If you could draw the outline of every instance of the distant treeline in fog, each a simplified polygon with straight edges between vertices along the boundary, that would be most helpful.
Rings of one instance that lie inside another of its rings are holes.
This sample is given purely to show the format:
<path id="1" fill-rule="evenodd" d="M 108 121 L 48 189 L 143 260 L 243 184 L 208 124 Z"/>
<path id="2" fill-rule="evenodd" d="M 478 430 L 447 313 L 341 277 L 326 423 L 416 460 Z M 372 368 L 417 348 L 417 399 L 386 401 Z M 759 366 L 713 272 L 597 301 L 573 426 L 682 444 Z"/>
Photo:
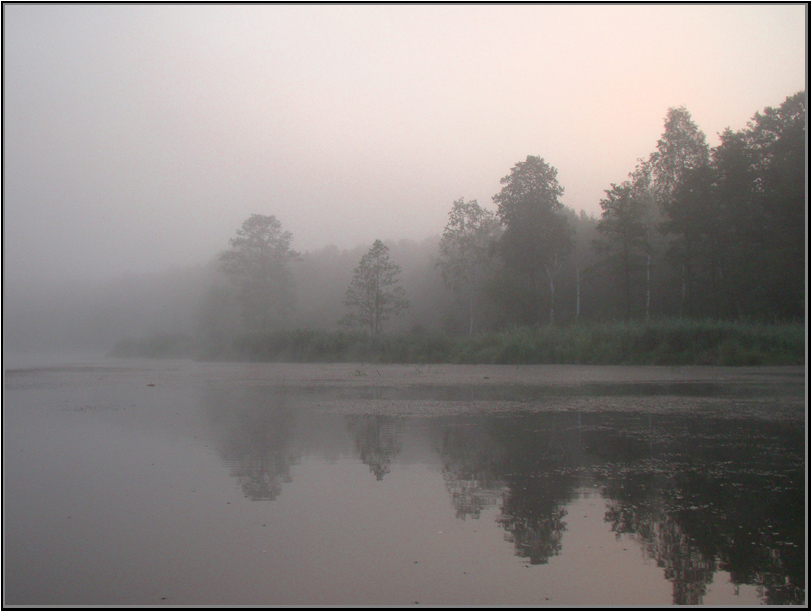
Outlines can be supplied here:
<path id="1" fill-rule="evenodd" d="M 801 323 L 806 309 L 805 239 L 807 203 L 805 190 L 806 92 L 789 97 L 779 108 L 757 113 L 745 129 L 720 133 L 720 144 L 712 149 L 684 107 L 669 109 L 656 150 L 636 164 L 625 181 L 607 187 L 598 218 L 564 207 L 556 169 L 540 156 L 529 156 L 509 170 L 493 200 L 495 211 L 464 197 L 449 203 L 448 224 L 425 241 L 379 241 L 347 250 L 331 246 L 299 254 L 291 248 L 293 237 L 271 210 L 250 216 L 209 264 L 160 276 L 127 278 L 89 287 L 67 286 L 40 291 L 39 299 L 7 301 L 3 308 L 15 318 L 9 347 L 28 348 L 33 344 L 94 345 L 130 337 L 116 347 L 117 354 L 170 355 L 178 352 L 226 358 L 274 358 L 272 346 L 295 333 L 328 342 L 383 347 L 383 338 L 395 335 L 411 338 L 443 337 L 457 347 L 440 351 L 468 362 L 475 342 L 514 343 L 509 334 L 523 334 L 527 361 L 541 360 L 540 328 L 599 326 L 612 321 L 634 322 L 653 331 L 655 321 L 679 321 L 658 329 L 687 330 L 684 322 L 693 320 L 716 345 L 696 347 L 711 362 L 783 362 L 778 358 L 745 356 L 757 342 L 740 331 L 708 331 L 708 322 Z M 638 346 L 642 356 L 656 349 L 660 332 L 649 331 L 649 349 Z M 346 359 L 347 352 L 324 349 L 323 358 Z M 495 361 L 522 362 L 522 357 L 490 357 Z M 561 348 L 555 361 L 574 354 Z M 361 359 L 374 354 L 358 348 Z"/>

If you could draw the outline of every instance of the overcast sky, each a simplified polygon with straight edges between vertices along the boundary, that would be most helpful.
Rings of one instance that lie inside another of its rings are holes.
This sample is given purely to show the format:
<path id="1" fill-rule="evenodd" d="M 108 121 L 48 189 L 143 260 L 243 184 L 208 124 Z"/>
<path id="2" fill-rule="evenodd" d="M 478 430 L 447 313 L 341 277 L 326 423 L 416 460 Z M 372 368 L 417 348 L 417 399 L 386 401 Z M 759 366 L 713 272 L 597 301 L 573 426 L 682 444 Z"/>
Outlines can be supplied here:
<path id="1" fill-rule="evenodd" d="M 742 129 L 753 114 L 805 88 L 805 5 L 317 5 L 66 5 L 4 5 L 3 10 L 3 157 L 4 269 L 7 279 L 113 277 L 126 272 L 152 272 L 211 260 L 250 213 L 274 214 L 294 235 L 294 249 L 308 250 L 331 244 L 344 248 L 381 239 L 420 239 L 442 232 L 453 200 L 463 195 L 491 208 L 501 179 L 516 162 L 537 154 L 558 169 L 566 206 L 598 215 L 604 188 L 624 180 L 637 159 L 654 151 L 668 107 L 685 105 L 712 145 L 723 128 Z"/>

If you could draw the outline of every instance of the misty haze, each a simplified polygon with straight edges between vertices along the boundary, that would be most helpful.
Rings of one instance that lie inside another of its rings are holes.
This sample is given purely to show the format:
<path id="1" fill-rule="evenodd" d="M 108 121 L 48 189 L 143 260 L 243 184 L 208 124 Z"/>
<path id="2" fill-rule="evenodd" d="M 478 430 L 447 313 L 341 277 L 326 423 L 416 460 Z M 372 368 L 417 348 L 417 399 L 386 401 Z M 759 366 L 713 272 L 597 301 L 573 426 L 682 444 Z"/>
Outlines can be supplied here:
<path id="1" fill-rule="evenodd" d="M 4 605 L 109 606 L 573 607 L 807 605 L 806 483 L 808 260 L 807 5 L 47 5 L 6 3 L 3 9 L 3 421 Z"/>

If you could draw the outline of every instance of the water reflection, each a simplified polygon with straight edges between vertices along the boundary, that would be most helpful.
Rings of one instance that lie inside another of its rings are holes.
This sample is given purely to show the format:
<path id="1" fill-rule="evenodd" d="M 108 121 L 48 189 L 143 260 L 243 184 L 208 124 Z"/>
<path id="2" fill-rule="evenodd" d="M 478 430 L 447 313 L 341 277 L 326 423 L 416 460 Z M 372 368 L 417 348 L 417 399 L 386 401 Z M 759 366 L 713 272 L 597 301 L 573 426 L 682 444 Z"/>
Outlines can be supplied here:
<path id="1" fill-rule="evenodd" d="M 297 414 L 288 404 L 288 394 L 284 388 L 248 388 L 241 391 L 210 390 L 206 395 L 206 411 L 218 442 L 218 449 L 223 460 L 230 467 L 231 475 L 237 479 L 246 497 L 253 500 L 273 501 L 281 494 L 282 484 L 291 482 L 291 467 L 299 460 L 299 454 L 291 447 Z"/>
<path id="2" fill-rule="evenodd" d="M 250 500 L 277 500 L 300 458 L 330 445 L 332 455 L 359 459 L 380 482 L 407 458 L 436 466 L 458 520 L 479 520 L 487 509 L 497 509 L 496 522 L 516 554 L 531 565 L 545 565 L 566 546 L 568 508 L 582 487 L 597 489 L 608 504 L 604 524 L 619 538 L 634 541 L 671 582 L 674 605 L 701 604 L 718 571 L 728 572 L 734 584 L 759 586 L 764 604 L 800 604 L 805 597 L 804 524 L 804 442 L 802 422 L 773 421 L 763 416 L 715 418 L 701 415 L 576 411 L 422 417 L 399 417 L 383 415 L 331 415 L 315 411 L 312 400 L 283 388 L 234 389 L 212 389 L 205 396 L 206 413 L 217 439 L 217 449 Z M 410 446 L 422 439 L 425 454 L 416 459 Z M 453 397 L 445 387 L 443 397 Z"/>
<path id="3" fill-rule="evenodd" d="M 400 420 L 390 416 L 374 415 L 347 415 L 346 424 L 354 439 L 356 451 L 363 463 L 367 465 L 378 481 L 382 480 L 384 476 L 389 473 L 392 462 L 402 450 L 399 430 L 401 426 Z"/>
<path id="4" fill-rule="evenodd" d="M 505 482 L 496 475 L 500 473 L 498 466 L 503 460 L 503 447 L 494 442 L 488 430 L 480 420 L 468 418 L 458 418 L 441 424 L 441 442 L 438 451 L 442 458 L 442 474 L 456 512 L 456 517 L 463 520 L 467 518 L 478 519 L 485 508 L 495 506 L 501 499 L 506 487 Z"/>
<path id="5" fill-rule="evenodd" d="M 571 468 L 582 463 L 571 415 L 537 414 L 531 419 L 499 419 L 494 422 L 495 435 L 506 448 L 506 459 L 503 470 L 508 489 L 503 500 L 501 517 L 497 520 L 507 532 L 516 549 L 516 554 L 527 558 L 531 564 L 543 564 L 561 551 L 561 540 L 566 528 L 566 506 L 573 498 L 578 479 Z"/>
<path id="6" fill-rule="evenodd" d="M 561 540 L 566 527 L 564 519 L 568 502 L 572 500 L 577 481 L 575 476 L 558 468 L 573 460 L 572 429 L 558 414 L 535 414 L 522 417 L 491 416 L 465 420 L 459 425 L 452 420 L 444 425 L 442 452 L 445 478 L 458 518 L 478 518 L 484 508 L 499 502 L 501 513 L 496 522 L 506 531 L 506 540 L 513 543 L 517 555 L 524 557 L 532 564 L 543 564 L 561 551 Z"/>
<path id="7" fill-rule="evenodd" d="M 803 553 L 804 511 L 803 440 L 801 427 L 772 422 L 735 422 L 662 417 L 649 432 L 635 432 L 631 426 L 626 429 L 626 439 L 640 443 L 646 437 L 654 440 L 650 457 L 614 463 L 602 472 L 603 494 L 611 503 L 605 519 L 615 533 L 634 535 L 650 558 L 655 559 L 673 585 L 674 604 L 700 604 L 716 570 L 729 572 L 734 583 L 761 586 L 765 604 L 801 604 L 804 599 L 805 579 Z M 595 434 L 595 443 L 609 436 Z"/>

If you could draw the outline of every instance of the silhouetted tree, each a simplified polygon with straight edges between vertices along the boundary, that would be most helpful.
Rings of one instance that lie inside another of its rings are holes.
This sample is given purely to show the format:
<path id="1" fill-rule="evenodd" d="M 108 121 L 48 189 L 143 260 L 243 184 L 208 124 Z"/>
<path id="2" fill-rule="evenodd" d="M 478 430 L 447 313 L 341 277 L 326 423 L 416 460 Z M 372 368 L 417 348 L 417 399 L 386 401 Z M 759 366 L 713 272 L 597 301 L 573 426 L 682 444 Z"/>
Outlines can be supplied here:
<path id="1" fill-rule="evenodd" d="M 700 168 L 707 167 L 710 161 L 709 150 L 704 133 L 696 125 L 685 107 L 669 108 L 665 121 L 664 132 L 657 145 L 657 151 L 652 154 L 650 160 L 652 171 L 652 186 L 665 220 L 662 230 L 675 236 L 669 250 L 675 262 L 679 266 L 681 282 L 680 312 L 684 311 L 689 279 L 692 272 L 689 259 L 690 250 L 694 245 L 690 243 L 690 238 L 679 231 L 685 225 L 677 220 L 694 215 L 701 206 L 690 205 L 686 207 L 686 200 L 677 198 L 678 190 L 682 188 L 688 174 Z"/>
<path id="2" fill-rule="evenodd" d="M 633 297 L 639 287 L 644 285 L 648 259 L 650 252 L 648 238 L 646 201 L 638 198 L 631 182 L 627 181 L 619 185 L 612 185 L 611 189 L 606 190 L 606 197 L 600 203 L 603 213 L 596 227 L 601 236 L 595 242 L 596 249 L 604 256 L 604 264 L 621 284 L 626 315 L 630 320 L 633 315 Z"/>
<path id="3" fill-rule="evenodd" d="M 720 248 L 724 257 L 720 272 L 722 302 L 720 306 L 722 316 L 740 317 L 753 314 L 762 308 L 764 301 L 763 294 L 771 246 L 762 221 L 762 213 L 753 193 L 757 180 L 752 151 L 748 148 L 747 137 L 743 131 L 734 132 L 728 128 L 719 135 L 721 142 L 712 152 L 712 161 L 715 172 L 715 188 L 720 208 L 720 222 L 724 230 Z"/>
<path id="4" fill-rule="evenodd" d="M 808 227 L 809 202 L 806 193 L 808 162 L 806 155 L 807 133 L 807 107 L 806 90 L 789 97 L 776 109 L 769 107 L 754 116 L 745 133 L 755 171 L 755 180 L 752 185 L 754 204 L 761 213 L 759 220 L 768 244 L 769 268 L 764 278 L 766 308 L 771 316 L 786 318 L 802 318 L 805 310 L 805 263 L 807 254 L 804 229 Z"/>
<path id="5" fill-rule="evenodd" d="M 805 217 L 807 205 L 805 195 L 806 95 L 803 91 L 787 98 L 779 108 L 767 108 L 755 116 L 745 129 L 735 133 L 728 129 L 720 134 L 721 143 L 707 158 L 704 138 L 684 110 L 670 111 L 664 135 L 652 157 L 656 190 L 663 212 L 662 230 L 671 238 L 667 251 L 682 275 L 681 310 L 702 316 L 754 316 L 785 319 L 802 316 L 805 305 Z"/>
<path id="6" fill-rule="evenodd" d="M 715 171 L 709 164 L 687 171 L 683 177 L 681 184 L 675 189 L 667 220 L 663 223 L 663 230 L 678 237 L 670 245 L 669 254 L 686 272 L 684 277 L 685 295 L 682 301 L 687 314 L 719 316 L 720 281 L 723 252 L 723 230 L 720 206 L 715 187 Z"/>
<path id="7" fill-rule="evenodd" d="M 390 260 L 389 250 L 382 241 L 376 240 L 371 248 L 361 259 L 358 266 L 354 270 L 354 276 L 346 292 L 344 304 L 352 311 L 341 320 L 344 324 L 368 326 L 371 335 L 375 336 L 383 332 L 383 323 L 392 317 L 400 315 L 408 306 L 403 288 L 399 285 L 401 268 Z"/>
<path id="8" fill-rule="evenodd" d="M 645 234 L 646 250 L 645 293 L 645 320 L 649 319 L 652 308 L 652 295 L 657 284 L 655 278 L 659 279 L 662 275 L 661 255 L 664 248 L 661 235 L 658 229 L 662 221 L 662 213 L 656 203 L 656 198 L 652 183 L 652 169 L 650 161 L 638 160 L 635 170 L 630 173 L 629 178 L 632 188 L 632 196 L 644 216 L 642 225 Z"/>
<path id="9" fill-rule="evenodd" d="M 494 213 L 479 206 L 476 200 L 465 201 L 462 197 L 454 202 L 440 244 L 440 257 L 437 263 L 441 270 L 444 283 L 457 294 L 458 299 L 467 301 L 469 314 L 468 335 L 473 334 L 475 314 L 475 305 L 481 293 L 486 270 L 492 260 L 499 223 Z"/>
<path id="10" fill-rule="evenodd" d="M 709 150 L 704 133 L 696 125 L 685 107 L 669 108 L 665 120 L 664 131 L 657 144 L 657 151 L 652 154 L 650 161 L 652 166 L 654 187 L 660 204 L 667 209 L 672 205 L 674 192 L 681 184 L 687 172 L 700 167 L 705 166 L 709 163 Z"/>
<path id="11" fill-rule="evenodd" d="M 549 319 L 554 324 L 555 288 L 555 275 L 573 248 L 573 231 L 559 198 L 564 192 L 558 182 L 556 169 L 537 156 L 528 156 L 525 162 L 519 162 L 511 169 L 511 173 L 501 179 L 502 190 L 492 198 L 498 206 L 498 214 L 506 229 L 500 239 L 500 250 L 508 266 L 530 279 L 536 296 L 540 295 L 542 278 L 546 278 L 550 294 Z"/>
<path id="12" fill-rule="evenodd" d="M 290 248 L 292 233 L 283 230 L 280 222 L 272 215 L 252 214 L 237 231 L 236 237 L 230 240 L 231 248 L 219 255 L 222 269 L 236 286 L 245 326 L 252 330 L 266 332 L 279 327 L 293 303 L 293 284 L 288 264 L 298 258 L 298 253 Z"/>
<path id="13" fill-rule="evenodd" d="M 585 272 L 592 263 L 594 255 L 593 241 L 597 228 L 597 219 L 581 210 L 580 214 L 574 218 L 573 226 L 575 236 L 573 258 L 575 282 L 575 304 L 574 321 L 579 323 L 581 316 L 585 284 Z"/>

